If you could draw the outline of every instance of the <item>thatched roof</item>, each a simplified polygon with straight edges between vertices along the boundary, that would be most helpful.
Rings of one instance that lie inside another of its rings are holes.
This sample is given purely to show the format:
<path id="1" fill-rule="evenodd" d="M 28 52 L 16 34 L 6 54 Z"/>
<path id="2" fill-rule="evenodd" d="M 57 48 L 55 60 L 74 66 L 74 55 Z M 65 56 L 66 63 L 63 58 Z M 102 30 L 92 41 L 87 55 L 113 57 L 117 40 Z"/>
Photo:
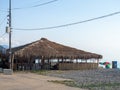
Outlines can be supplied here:
<path id="1" fill-rule="evenodd" d="M 41 38 L 43 39 L 27 44 L 19 47 L 13 48 L 12 47 L 12 52 L 13 52 L 15 56 L 30 58 L 31 57 L 35 58 L 39 58 L 44 57 L 44 59 L 52 59 L 59 58 L 74 59 L 89 59 L 93 58 L 98 59 L 102 58 L 102 56 L 97 54 L 88 52 L 81 50 L 76 49 L 71 47 L 66 46 L 50 41 L 45 38 Z"/>

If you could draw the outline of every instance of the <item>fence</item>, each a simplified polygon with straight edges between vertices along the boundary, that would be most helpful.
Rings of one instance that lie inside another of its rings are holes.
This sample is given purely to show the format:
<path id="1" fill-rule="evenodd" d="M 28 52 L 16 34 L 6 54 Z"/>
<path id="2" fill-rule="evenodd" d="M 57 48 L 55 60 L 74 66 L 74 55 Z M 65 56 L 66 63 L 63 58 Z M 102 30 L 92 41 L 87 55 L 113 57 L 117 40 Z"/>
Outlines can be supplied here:
<path id="1" fill-rule="evenodd" d="M 85 70 L 94 69 L 98 68 L 98 63 L 59 63 L 58 65 L 58 69 L 61 70 Z"/>

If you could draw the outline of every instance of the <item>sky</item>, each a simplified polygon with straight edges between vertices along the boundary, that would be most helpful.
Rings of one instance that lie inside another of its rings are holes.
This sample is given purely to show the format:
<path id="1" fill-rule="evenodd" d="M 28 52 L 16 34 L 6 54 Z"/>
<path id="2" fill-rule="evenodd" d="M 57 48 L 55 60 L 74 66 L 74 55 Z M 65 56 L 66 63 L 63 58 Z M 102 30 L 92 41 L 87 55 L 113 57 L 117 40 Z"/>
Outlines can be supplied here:
<path id="1" fill-rule="evenodd" d="M 87 51 L 103 55 L 103 61 L 116 61 L 120 62 L 120 14 L 117 14 L 112 16 L 92 21 L 78 24 L 70 26 L 59 28 L 43 30 L 27 30 L 23 31 L 12 29 L 12 47 L 23 45 L 38 40 L 43 37 L 55 42 L 68 46 L 69 46 L 86 51 Z M 111 13 L 118 12 L 120 11 L 120 0 L 11 0 L 12 2 L 12 28 L 24 28 L 22 29 L 30 28 L 28 29 L 41 28 L 55 26 L 78 22 L 98 17 L 106 15 Z M 5 27 L 8 26 L 7 23 L 8 7 L 9 0 L 0 0 L 0 45 L 8 45 L 8 33 L 4 34 L 5 32 Z M 32 6 L 43 4 L 50 1 L 54 1 L 54 2 L 47 4 L 35 7 Z M 21 8 L 19 9 L 14 9 L 16 8 Z"/>

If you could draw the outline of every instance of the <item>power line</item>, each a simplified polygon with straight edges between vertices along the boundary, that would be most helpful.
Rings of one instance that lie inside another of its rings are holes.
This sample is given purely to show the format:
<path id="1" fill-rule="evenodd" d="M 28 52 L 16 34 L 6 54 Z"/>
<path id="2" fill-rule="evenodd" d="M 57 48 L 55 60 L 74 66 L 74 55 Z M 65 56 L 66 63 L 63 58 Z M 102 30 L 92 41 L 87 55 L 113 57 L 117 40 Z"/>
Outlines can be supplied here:
<path id="1" fill-rule="evenodd" d="M 2 25 L 7 18 L 7 16 L 4 18 L 3 19 L 0 23 L 0 27 Z"/>
<path id="2" fill-rule="evenodd" d="M 58 1 L 59 0 L 50 0 L 52 1 L 44 2 L 44 3 L 31 6 L 27 7 L 18 8 L 14 8 L 11 10 L 15 10 L 24 9 L 33 8 L 45 5 Z"/>
<path id="3" fill-rule="evenodd" d="M 38 7 L 46 5 L 57 1 L 59 0 L 53 0 L 39 4 L 31 6 L 18 8 L 13 8 L 10 10 L 15 10 L 26 9 Z M 0 10 L 2 12 L 9 12 L 6 10 Z"/>
<path id="4" fill-rule="evenodd" d="M 6 10 L 2 10 L 0 9 L 1 12 L 9 12 Z"/>
<path id="5" fill-rule="evenodd" d="M 1 35 L 0 38 L 1 38 L 7 33 L 5 33 Z"/>
<path id="6" fill-rule="evenodd" d="M 13 28 L 11 29 L 18 30 L 43 30 L 52 29 L 59 28 L 66 27 L 74 25 L 88 22 L 96 20 L 101 19 L 115 15 L 120 14 L 120 11 L 119 11 L 117 12 L 116 12 L 105 15 L 94 18 L 89 19 L 77 22 L 75 22 L 67 24 L 60 25 L 48 27 L 38 28 L 29 29 L 17 28 Z"/>

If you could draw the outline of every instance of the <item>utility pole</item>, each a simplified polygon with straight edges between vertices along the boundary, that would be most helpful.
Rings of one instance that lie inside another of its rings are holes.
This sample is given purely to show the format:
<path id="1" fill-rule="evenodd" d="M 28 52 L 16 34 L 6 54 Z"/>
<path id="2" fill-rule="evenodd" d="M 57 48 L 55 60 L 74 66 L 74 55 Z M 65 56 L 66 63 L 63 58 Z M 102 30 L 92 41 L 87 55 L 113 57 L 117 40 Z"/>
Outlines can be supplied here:
<path id="1" fill-rule="evenodd" d="M 5 69 L 4 68 L 3 73 L 7 75 L 12 75 L 13 71 L 13 64 L 12 59 L 12 55 L 11 42 L 11 0 L 9 0 L 9 9 L 8 22 L 8 26 L 6 27 L 6 31 L 9 35 L 9 69 Z"/>
<path id="2" fill-rule="evenodd" d="M 12 56 L 11 43 L 11 0 L 9 0 L 9 57 L 10 69 L 12 69 Z"/>

